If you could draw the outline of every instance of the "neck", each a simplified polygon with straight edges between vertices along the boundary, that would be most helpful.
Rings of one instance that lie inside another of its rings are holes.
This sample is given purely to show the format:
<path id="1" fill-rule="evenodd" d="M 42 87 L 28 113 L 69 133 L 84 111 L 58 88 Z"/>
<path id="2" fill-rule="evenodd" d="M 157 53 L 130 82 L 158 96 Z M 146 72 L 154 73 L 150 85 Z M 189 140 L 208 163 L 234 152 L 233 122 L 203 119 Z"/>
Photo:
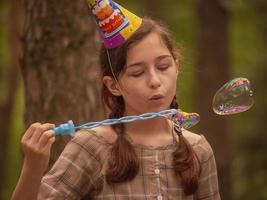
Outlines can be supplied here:
<path id="1" fill-rule="evenodd" d="M 163 117 L 158 117 L 154 118 L 146 120 L 139 120 L 134 122 L 128 123 L 125 124 L 125 129 L 128 134 L 133 135 L 148 136 L 152 136 L 160 134 L 170 134 L 172 129 L 172 126 L 170 121 Z"/>

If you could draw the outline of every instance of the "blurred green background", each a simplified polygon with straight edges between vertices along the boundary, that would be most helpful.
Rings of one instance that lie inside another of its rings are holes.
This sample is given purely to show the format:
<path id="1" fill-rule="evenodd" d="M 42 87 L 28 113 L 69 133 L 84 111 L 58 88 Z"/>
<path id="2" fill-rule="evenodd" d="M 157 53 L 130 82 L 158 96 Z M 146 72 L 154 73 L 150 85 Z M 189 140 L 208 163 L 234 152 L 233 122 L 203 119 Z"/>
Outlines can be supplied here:
<path id="1" fill-rule="evenodd" d="M 262 200 L 267 198 L 267 143 L 265 127 L 267 120 L 267 94 L 266 90 L 267 70 L 267 5 L 266 0 L 233 0 L 231 1 L 221 1 L 229 4 L 231 13 L 229 18 L 230 26 L 229 38 L 230 56 L 230 72 L 231 78 L 238 77 L 243 77 L 248 78 L 251 82 L 254 93 L 255 104 L 249 111 L 228 117 L 230 121 L 230 132 L 233 154 L 233 162 L 231 165 L 231 197 L 236 200 L 247 199 Z M 196 76 L 199 72 L 196 66 L 197 45 L 197 22 L 196 7 L 197 1 L 193 0 L 167 0 L 161 8 L 163 19 L 174 33 L 176 40 L 182 47 L 184 59 L 178 83 L 179 103 L 184 111 L 192 111 L 197 110 L 196 90 L 197 86 Z M 24 108 L 24 98 L 23 85 L 21 75 L 20 78 L 19 88 L 15 95 L 14 110 L 12 113 L 12 123 L 9 128 L 10 132 L 7 142 L 7 151 L 6 159 L 0 164 L 4 166 L 5 180 L 1 180 L 0 185 L 2 189 L 1 199 L 9 199 L 11 193 L 14 188 L 20 172 L 22 157 L 20 146 L 20 139 L 24 131 L 23 118 Z M 6 87 L 5 74 L 9 65 L 10 59 L 9 51 L 10 43 L 9 37 L 12 12 L 10 8 L 14 1 L 2 0 L 0 3 L 0 103 L 6 98 Z M 134 12 L 142 15 L 144 10 L 142 1 L 132 1 L 128 0 L 119 2 L 130 9 Z M 21 6 L 21 21 L 20 27 L 22 27 L 24 10 Z M 221 116 L 223 119 L 227 116 Z"/>

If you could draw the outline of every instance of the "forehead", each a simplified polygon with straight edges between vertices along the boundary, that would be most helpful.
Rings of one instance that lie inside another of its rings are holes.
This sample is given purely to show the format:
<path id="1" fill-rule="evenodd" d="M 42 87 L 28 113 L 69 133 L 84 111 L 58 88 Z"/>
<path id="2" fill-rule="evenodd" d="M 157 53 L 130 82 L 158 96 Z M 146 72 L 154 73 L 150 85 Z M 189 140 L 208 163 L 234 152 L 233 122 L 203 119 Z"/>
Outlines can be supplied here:
<path id="1" fill-rule="evenodd" d="M 171 54 L 169 50 L 164 43 L 161 37 L 156 33 L 151 33 L 148 35 L 135 45 L 128 50 L 127 55 L 127 64 L 138 61 L 139 62 L 143 62 L 153 60 L 158 57 L 162 55 L 171 55 Z"/>

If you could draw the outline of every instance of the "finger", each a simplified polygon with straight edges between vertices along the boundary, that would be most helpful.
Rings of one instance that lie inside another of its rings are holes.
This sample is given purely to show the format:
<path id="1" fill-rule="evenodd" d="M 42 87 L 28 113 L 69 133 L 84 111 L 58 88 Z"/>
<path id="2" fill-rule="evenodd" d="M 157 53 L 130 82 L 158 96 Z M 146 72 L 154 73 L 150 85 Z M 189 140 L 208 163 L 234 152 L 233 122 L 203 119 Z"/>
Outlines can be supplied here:
<path id="1" fill-rule="evenodd" d="M 55 142 L 56 138 L 55 136 L 52 137 L 48 139 L 50 140 L 48 140 L 43 148 L 49 151 L 49 155 L 50 154 L 51 148 L 53 143 Z"/>
<path id="2" fill-rule="evenodd" d="M 31 138 L 34 132 L 41 124 L 42 123 L 37 122 L 32 124 L 31 124 L 29 128 L 27 129 L 22 138 L 22 140 L 26 140 Z"/>
<path id="3" fill-rule="evenodd" d="M 55 126 L 54 124 L 46 123 L 44 124 L 43 124 L 39 126 L 38 127 L 34 132 L 34 133 L 31 139 L 33 143 L 38 143 L 38 142 L 40 138 L 42 133 L 46 131 L 54 128 Z"/>
<path id="4" fill-rule="evenodd" d="M 39 142 L 41 147 L 47 146 L 46 145 L 52 137 L 55 137 L 55 132 L 53 130 L 49 130 L 44 132 L 43 132 L 41 136 L 40 137 Z"/>

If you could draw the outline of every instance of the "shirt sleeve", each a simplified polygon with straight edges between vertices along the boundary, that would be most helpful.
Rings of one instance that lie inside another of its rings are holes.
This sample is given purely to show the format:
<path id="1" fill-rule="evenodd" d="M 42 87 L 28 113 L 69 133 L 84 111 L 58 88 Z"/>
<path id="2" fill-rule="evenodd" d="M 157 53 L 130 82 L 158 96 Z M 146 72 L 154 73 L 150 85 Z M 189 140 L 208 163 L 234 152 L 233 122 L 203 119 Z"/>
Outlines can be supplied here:
<path id="1" fill-rule="evenodd" d="M 197 200 L 218 200 L 222 199 L 220 197 L 218 184 L 217 171 L 215 159 L 213 151 L 210 145 L 207 141 L 204 136 L 200 136 L 202 137 L 200 141 L 196 146 L 196 151 L 201 165 L 199 182 L 197 194 Z"/>
<path id="2" fill-rule="evenodd" d="M 56 200 L 67 199 L 79 199 L 85 195 L 90 191 L 94 190 L 97 186 L 99 179 L 102 166 L 100 160 L 99 156 L 97 154 L 100 150 L 101 145 L 97 144 L 93 141 L 95 136 L 87 132 L 81 134 L 77 134 L 66 146 L 64 150 L 50 171 L 43 177 L 39 191 L 38 200 L 42 200 L 44 199 L 49 200 L 58 199 Z"/>

